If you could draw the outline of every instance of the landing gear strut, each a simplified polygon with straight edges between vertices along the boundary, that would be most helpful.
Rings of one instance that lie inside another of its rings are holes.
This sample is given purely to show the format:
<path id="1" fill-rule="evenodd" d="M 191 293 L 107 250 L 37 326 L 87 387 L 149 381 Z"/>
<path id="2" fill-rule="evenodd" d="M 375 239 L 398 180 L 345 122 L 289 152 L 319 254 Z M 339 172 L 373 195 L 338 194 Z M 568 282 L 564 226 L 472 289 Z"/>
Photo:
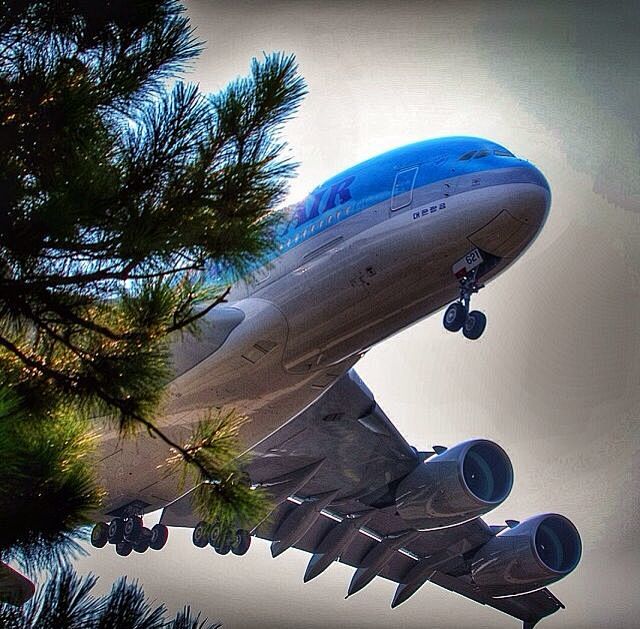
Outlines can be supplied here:
<path id="1" fill-rule="evenodd" d="M 486 317 L 482 312 L 475 310 L 470 312 L 471 295 L 478 292 L 484 285 L 478 284 L 476 280 L 477 272 L 477 268 L 472 270 L 469 274 L 460 279 L 460 295 L 459 300 L 449 305 L 445 312 L 443 320 L 443 325 L 448 331 L 455 332 L 462 330 L 464 336 L 469 339 L 474 340 L 479 338 L 485 330 L 486 324 Z"/>

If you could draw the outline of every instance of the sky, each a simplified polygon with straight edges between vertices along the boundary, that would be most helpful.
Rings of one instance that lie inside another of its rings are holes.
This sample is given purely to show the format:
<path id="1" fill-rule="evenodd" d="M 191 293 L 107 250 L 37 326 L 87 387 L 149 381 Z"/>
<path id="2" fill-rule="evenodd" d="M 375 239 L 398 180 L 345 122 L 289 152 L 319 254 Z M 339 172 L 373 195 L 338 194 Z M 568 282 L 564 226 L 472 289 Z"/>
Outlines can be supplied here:
<path id="1" fill-rule="evenodd" d="M 340 170 L 386 150 L 431 137 L 469 135 L 490 138 L 537 165 L 549 180 L 553 196 L 550 216 L 540 236 L 521 259 L 474 298 L 474 306 L 486 312 L 489 326 L 481 340 L 472 343 L 444 331 L 437 313 L 373 348 L 356 368 L 407 441 L 421 449 L 480 436 L 498 441 L 514 463 L 515 486 L 507 502 L 486 517 L 490 524 L 552 510 L 565 514 L 577 525 L 583 539 L 583 559 L 574 573 L 551 588 L 567 607 L 539 625 L 558 628 L 635 627 L 640 609 L 640 332 L 640 116 L 640 7 L 639 3 L 541 2 L 259 2 L 190 0 L 187 13 L 206 47 L 187 77 L 211 93 L 248 71 L 250 59 L 276 49 L 295 54 L 310 91 L 284 136 L 300 167 L 289 198 L 294 201 Z M 517 627 L 518 621 L 429 584 L 398 609 L 388 608 L 396 586 L 379 578 L 349 600 L 343 600 L 353 570 L 337 564 L 306 585 L 301 580 L 309 556 L 293 549 L 272 560 L 267 543 L 256 539 L 246 557 L 222 556 L 192 547 L 189 531 L 176 530 L 162 552 L 118 558 L 109 546 L 78 562 L 80 570 L 98 573 L 103 591 L 122 573 L 139 579 L 149 596 L 175 609 L 187 603 L 231 629 L 247 627 Z"/>

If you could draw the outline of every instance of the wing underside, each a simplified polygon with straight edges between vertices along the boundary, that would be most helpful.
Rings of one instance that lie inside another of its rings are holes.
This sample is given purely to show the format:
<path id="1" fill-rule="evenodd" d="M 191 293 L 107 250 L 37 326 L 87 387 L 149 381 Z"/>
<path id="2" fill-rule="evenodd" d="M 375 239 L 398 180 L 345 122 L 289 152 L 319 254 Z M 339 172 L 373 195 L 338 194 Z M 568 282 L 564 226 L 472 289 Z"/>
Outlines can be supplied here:
<path id="1" fill-rule="evenodd" d="M 473 582 L 469 568 L 469 555 L 506 527 L 488 525 L 480 518 L 445 528 L 419 531 L 411 528 L 399 514 L 391 497 L 399 481 L 433 452 L 419 452 L 407 443 L 376 403 L 371 393 L 354 371 L 350 371 L 313 405 L 254 448 L 248 471 L 253 483 L 268 490 L 276 506 L 268 518 L 251 531 L 253 535 L 270 541 L 274 557 L 291 547 L 312 554 L 304 577 L 305 581 L 315 578 L 336 560 L 356 568 L 347 595 L 354 594 L 378 576 L 399 583 L 391 606 L 400 605 L 429 581 L 479 603 L 490 606 L 523 621 L 525 627 L 533 627 L 538 621 L 564 606 L 546 587 L 514 596 L 497 598 Z M 161 521 L 168 526 L 194 527 L 198 520 L 188 494 L 165 508 Z"/>

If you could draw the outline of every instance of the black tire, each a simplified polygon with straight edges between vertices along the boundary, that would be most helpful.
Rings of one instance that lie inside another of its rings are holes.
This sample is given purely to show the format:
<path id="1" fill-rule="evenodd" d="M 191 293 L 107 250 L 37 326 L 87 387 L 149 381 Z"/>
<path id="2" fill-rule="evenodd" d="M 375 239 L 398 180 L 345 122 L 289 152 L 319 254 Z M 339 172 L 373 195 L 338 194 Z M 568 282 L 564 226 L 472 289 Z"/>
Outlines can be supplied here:
<path id="1" fill-rule="evenodd" d="M 217 553 L 221 555 L 225 555 L 229 553 L 231 550 L 231 545 L 229 541 L 227 540 L 223 540 L 220 544 L 214 547 Z"/>
<path id="2" fill-rule="evenodd" d="M 226 555 L 230 552 L 235 536 L 227 531 L 215 525 L 212 528 L 212 532 L 210 535 L 210 544 L 218 554 Z"/>
<path id="3" fill-rule="evenodd" d="M 209 525 L 204 521 L 200 521 L 196 526 L 193 531 L 192 537 L 192 541 L 195 546 L 200 548 L 204 548 L 208 543 L 209 539 L 208 538 Z"/>
<path id="4" fill-rule="evenodd" d="M 251 536 L 248 531 L 243 529 L 239 529 L 236 534 L 234 541 L 231 546 L 231 552 L 236 555 L 239 556 L 245 555 L 249 549 L 251 544 Z"/>
<path id="5" fill-rule="evenodd" d="M 445 329 L 452 332 L 458 332 L 463 326 L 467 317 L 466 307 L 460 302 L 455 302 L 450 304 L 444 313 L 443 322 Z"/>
<path id="6" fill-rule="evenodd" d="M 218 547 L 220 540 L 220 532 L 219 527 L 215 524 L 210 526 L 208 533 L 208 542 L 210 546 L 214 548 L 214 549 Z"/>
<path id="7" fill-rule="evenodd" d="M 128 556 L 132 552 L 133 548 L 132 544 L 126 541 L 121 541 L 116 544 L 116 553 L 121 556 Z"/>
<path id="8" fill-rule="evenodd" d="M 91 545 L 97 548 L 102 548 L 108 543 L 109 539 L 109 525 L 103 522 L 98 522 L 93 528 L 91 534 Z"/>
<path id="9" fill-rule="evenodd" d="M 143 527 L 143 523 L 142 518 L 138 516 L 135 516 L 125 521 L 123 531 L 124 539 L 134 544 L 139 540 Z"/>
<path id="10" fill-rule="evenodd" d="M 150 546 L 150 542 L 152 533 L 148 528 L 143 528 L 141 531 L 137 542 L 133 546 L 133 550 L 139 553 L 143 553 L 147 551 Z"/>
<path id="11" fill-rule="evenodd" d="M 156 524 L 151 530 L 151 538 L 149 543 L 149 547 L 153 550 L 161 550 L 165 546 L 168 539 L 168 529 L 165 525 L 161 524 Z"/>
<path id="12" fill-rule="evenodd" d="M 108 539 L 109 543 L 116 544 L 122 542 L 124 539 L 124 521 L 120 518 L 114 518 L 109 525 L 108 534 Z"/>
<path id="13" fill-rule="evenodd" d="M 481 311 L 471 311 L 468 315 L 463 327 L 463 335 L 470 340 L 476 340 L 482 335 L 486 327 L 486 316 Z"/>

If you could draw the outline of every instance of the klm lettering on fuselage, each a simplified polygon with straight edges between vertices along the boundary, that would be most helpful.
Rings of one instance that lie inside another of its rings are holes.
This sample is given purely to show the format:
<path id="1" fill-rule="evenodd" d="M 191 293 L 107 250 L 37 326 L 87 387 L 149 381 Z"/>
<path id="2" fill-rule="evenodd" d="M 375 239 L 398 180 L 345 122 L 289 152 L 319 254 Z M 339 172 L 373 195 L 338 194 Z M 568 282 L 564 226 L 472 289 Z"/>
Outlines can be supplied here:
<path id="1" fill-rule="evenodd" d="M 291 211 L 291 220 L 286 224 L 285 232 L 296 229 L 317 218 L 322 214 L 328 212 L 352 199 L 350 188 L 355 179 L 355 176 L 349 176 L 341 181 L 332 185 L 330 188 L 321 190 L 314 191 L 303 201 L 292 206 Z"/>

